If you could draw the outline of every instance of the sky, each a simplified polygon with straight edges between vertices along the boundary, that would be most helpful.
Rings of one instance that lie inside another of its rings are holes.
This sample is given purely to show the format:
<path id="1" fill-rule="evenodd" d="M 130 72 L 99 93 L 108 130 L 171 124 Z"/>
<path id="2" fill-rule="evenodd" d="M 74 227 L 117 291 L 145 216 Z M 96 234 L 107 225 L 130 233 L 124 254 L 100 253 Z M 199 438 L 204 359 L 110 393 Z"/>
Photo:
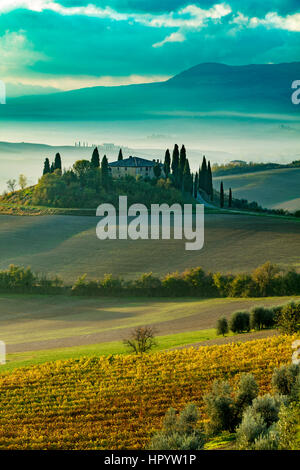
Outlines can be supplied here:
<path id="1" fill-rule="evenodd" d="M 228 2 L 179 0 L 0 0 L 0 80 L 4 81 L 11 96 L 32 93 L 50 92 L 54 90 L 65 90 L 100 85 L 116 85 L 166 80 L 173 75 L 202 62 L 220 62 L 233 65 L 257 63 L 272 63 L 300 61 L 300 0 L 228 0 Z"/>

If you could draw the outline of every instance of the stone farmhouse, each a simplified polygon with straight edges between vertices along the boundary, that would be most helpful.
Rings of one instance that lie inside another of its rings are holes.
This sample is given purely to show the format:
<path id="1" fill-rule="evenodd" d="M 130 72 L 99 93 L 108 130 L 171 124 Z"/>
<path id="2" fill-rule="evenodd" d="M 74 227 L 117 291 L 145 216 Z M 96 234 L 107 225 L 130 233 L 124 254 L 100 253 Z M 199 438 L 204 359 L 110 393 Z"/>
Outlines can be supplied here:
<path id="1" fill-rule="evenodd" d="M 124 159 L 109 163 L 109 169 L 110 173 L 113 178 L 119 178 L 128 175 L 135 177 L 137 176 L 153 178 L 155 177 L 154 170 L 155 165 L 159 165 L 161 169 L 161 176 L 164 176 L 164 172 L 163 165 L 159 160 L 149 160 L 137 157 L 130 156 L 129 158 Z"/>

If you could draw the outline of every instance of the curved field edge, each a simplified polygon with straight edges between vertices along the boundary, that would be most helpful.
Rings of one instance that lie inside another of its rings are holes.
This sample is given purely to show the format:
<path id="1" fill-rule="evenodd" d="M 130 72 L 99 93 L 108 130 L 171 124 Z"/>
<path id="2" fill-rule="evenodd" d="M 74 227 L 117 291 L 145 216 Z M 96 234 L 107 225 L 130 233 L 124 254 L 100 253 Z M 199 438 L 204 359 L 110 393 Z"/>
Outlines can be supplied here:
<path id="1" fill-rule="evenodd" d="M 242 372 L 252 372 L 260 386 L 260 395 L 270 391 L 270 381 L 274 368 L 291 362 L 291 345 L 296 336 L 277 336 L 266 339 L 220 346 L 211 346 L 144 355 L 107 356 L 59 361 L 17 370 L 12 373 L 7 372 L 0 376 L 0 449 L 141 449 L 146 447 L 152 434 L 161 427 L 163 417 L 167 409 L 171 406 L 178 410 L 182 409 L 187 402 L 194 402 L 199 406 L 202 420 L 206 419 L 203 408 L 203 395 L 210 390 L 213 380 L 218 379 L 227 379 L 235 385 Z"/>

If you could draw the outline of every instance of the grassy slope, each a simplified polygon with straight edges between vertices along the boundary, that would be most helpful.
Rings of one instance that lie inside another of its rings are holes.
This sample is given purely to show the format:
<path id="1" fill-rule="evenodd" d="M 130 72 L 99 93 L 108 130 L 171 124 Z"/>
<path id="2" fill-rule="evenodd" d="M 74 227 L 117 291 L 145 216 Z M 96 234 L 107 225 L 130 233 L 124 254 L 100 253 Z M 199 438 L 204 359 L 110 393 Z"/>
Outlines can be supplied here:
<path id="1" fill-rule="evenodd" d="M 248 199 L 250 201 L 257 201 L 261 206 L 271 208 L 283 208 L 291 211 L 300 210 L 300 194 L 299 190 L 300 172 L 300 168 L 290 168 L 288 169 L 266 171 L 247 174 L 237 175 L 222 176 L 214 178 L 214 183 L 217 188 L 221 180 L 223 181 L 225 190 L 228 191 L 231 186 L 235 197 Z"/>
<path id="2" fill-rule="evenodd" d="M 284 267 L 290 266 L 299 267 L 300 237 L 300 224 L 295 220 L 269 217 L 225 214 L 207 214 L 205 218 L 205 245 L 201 251 L 185 251 L 184 240 L 113 240 L 101 241 L 96 238 L 95 228 L 98 221 L 96 217 L 47 216 L 36 217 L 0 216 L 0 268 L 5 268 L 11 263 L 22 265 L 30 265 L 34 270 L 61 275 L 67 283 L 71 283 L 80 275 L 87 273 L 89 278 L 98 278 L 107 272 L 133 279 L 144 272 L 152 271 L 156 275 L 162 275 L 170 271 L 179 270 L 194 266 L 202 266 L 205 270 L 229 272 L 248 271 L 268 260 L 280 264 Z"/>
<path id="3" fill-rule="evenodd" d="M 77 298 L 58 296 L 0 295 L 0 319 L 1 339 L 7 343 L 8 361 L 7 365 L 1 367 L 1 371 L 25 365 L 60 359 L 75 358 L 85 355 L 122 354 L 126 352 L 122 340 L 127 337 L 134 326 L 149 324 L 153 325 L 158 336 L 156 350 L 166 349 L 216 339 L 215 324 L 220 315 L 230 316 L 236 309 L 249 309 L 255 305 L 275 305 L 285 302 L 289 298 L 241 299 L 210 299 L 206 300 L 192 299 L 99 299 Z"/>

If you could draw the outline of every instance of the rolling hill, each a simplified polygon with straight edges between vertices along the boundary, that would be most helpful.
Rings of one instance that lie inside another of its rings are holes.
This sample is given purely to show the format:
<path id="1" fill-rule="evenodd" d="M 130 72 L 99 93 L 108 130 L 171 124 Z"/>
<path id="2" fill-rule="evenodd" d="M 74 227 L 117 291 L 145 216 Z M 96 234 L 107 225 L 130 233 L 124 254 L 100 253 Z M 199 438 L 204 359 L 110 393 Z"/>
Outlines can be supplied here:
<path id="1" fill-rule="evenodd" d="M 202 266 L 206 271 L 237 272 L 248 272 L 269 260 L 284 267 L 292 266 L 299 269 L 300 233 L 300 224 L 297 220 L 260 216 L 225 214 L 207 214 L 205 218 L 205 247 L 199 251 L 185 251 L 184 244 L 186 240 L 97 240 L 95 231 L 98 218 L 83 216 L 42 216 L 36 217 L 0 216 L 0 268 L 7 268 L 9 264 L 30 265 L 33 270 L 62 276 L 66 284 L 70 284 L 86 272 L 89 278 L 100 278 L 107 272 L 127 278 L 136 278 L 142 273 L 151 271 L 156 275 L 162 275 L 176 270 L 181 271 L 192 266 Z"/>
<path id="2" fill-rule="evenodd" d="M 241 199 L 245 199 L 258 202 L 260 206 L 275 209 L 285 209 L 293 212 L 300 209 L 300 168 L 288 168 L 237 175 L 233 175 L 214 177 L 214 186 L 218 189 L 220 182 L 223 181 L 225 191 L 228 191 L 231 186 L 234 197 Z"/>

